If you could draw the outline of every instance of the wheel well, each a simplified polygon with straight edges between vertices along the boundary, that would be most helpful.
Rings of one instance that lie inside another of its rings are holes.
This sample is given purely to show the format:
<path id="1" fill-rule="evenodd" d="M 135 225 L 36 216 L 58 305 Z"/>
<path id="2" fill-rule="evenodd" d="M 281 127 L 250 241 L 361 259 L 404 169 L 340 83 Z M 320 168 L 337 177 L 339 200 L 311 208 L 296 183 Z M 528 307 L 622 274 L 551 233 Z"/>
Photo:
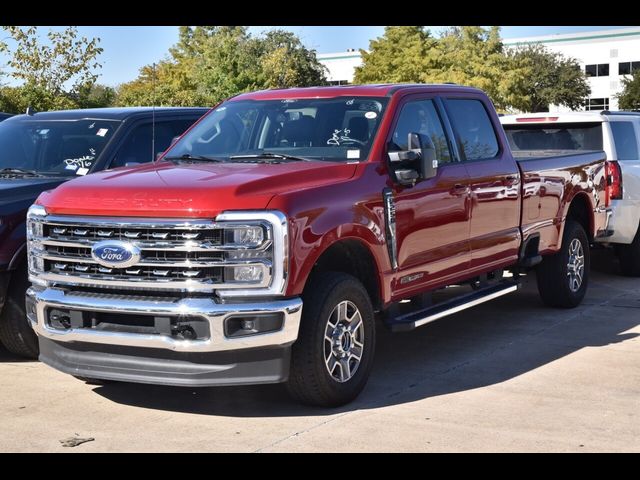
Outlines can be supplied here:
<path id="1" fill-rule="evenodd" d="M 309 278 L 321 272 L 333 271 L 346 273 L 355 277 L 363 284 L 369 295 L 375 310 L 381 309 L 381 302 L 378 275 L 374 258 L 366 246 L 357 240 L 342 240 L 330 246 L 325 252 L 323 252 L 315 264 Z"/>
<path id="2" fill-rule="evenodd" d="M 590 213 L 590 209 L 588 201 L 584 195 L 578 195 L 572 200 L 567 214 L 567 218 L 572 218 L 579 222 L 585 230 L 590 241 L 593 241 L 592 229 L 591 226 L 592 218 Z"/>

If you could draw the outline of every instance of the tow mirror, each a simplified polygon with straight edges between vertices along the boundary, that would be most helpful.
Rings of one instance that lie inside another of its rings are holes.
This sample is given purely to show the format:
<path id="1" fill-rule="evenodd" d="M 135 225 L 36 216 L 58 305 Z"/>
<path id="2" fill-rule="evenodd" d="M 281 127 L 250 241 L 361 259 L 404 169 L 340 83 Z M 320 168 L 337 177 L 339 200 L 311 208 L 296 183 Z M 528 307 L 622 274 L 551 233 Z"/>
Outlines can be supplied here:
<path id="1" fill-rule="evenodd" d="M 388 152 L 391 163 L 397 180 L 400 184 L 414 186 L 418 179 L 429 179 L 435 177 L 437 173 L 438 163 L 434 144 L 428 136 L 423 136 L 414 132 L 408 133 L 408 149 L 404 150 Z"/>

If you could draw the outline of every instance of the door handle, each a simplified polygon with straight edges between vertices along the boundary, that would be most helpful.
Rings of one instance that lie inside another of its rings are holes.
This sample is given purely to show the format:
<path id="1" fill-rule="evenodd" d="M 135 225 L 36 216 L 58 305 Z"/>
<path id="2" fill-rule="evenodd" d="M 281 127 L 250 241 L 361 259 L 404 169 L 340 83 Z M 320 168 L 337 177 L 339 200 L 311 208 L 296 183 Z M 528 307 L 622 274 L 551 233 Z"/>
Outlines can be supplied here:
<path id="1" fill-rule="evenodd" d="M 520 178 L 516 175 L 509 175 L 505 177 L 503 181 L 503 185 L 508 186 L 512 186 L 518 183 Z"/>
<path id="2" fill-rule="evenodd" d="M 468 185 L 460 184 L 455 184 L 451 190 L 452 191 L 450 191 L 452 195 L 462 195 L 467 194 L 470 190 L 469 186 Z"/>

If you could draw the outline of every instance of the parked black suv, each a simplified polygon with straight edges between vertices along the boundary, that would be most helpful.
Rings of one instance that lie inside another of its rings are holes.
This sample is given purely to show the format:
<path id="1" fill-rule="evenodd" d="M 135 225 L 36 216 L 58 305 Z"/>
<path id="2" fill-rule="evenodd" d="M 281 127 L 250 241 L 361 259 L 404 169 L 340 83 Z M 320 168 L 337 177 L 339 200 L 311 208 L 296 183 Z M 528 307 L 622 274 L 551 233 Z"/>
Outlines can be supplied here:
<path id="1" fill-rule="evenodd" d="M 52 189 L 72 178 L 98 171 L 152 161 L 160 153 L 167 149 L 173 138 L 180 135 L 206 112 L 207 108 L 159 108 L 141 107 L 56 111 L 12 116 L 0 123 L 0 340 L 9 351 L 30 358 L 38 358 L 37 339 L 26 318 L 24 298 L 27 285 L 25 212 L 41 192 Z"/>

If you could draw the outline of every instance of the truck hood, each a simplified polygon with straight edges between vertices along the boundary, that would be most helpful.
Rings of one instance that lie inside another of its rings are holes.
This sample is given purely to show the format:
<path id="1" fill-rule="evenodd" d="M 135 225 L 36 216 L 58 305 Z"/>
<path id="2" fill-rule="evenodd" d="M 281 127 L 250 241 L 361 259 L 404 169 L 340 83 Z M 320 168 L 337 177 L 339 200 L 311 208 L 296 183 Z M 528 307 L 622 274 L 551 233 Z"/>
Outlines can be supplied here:
<path id="1" fill-rule="evenodd" d="M 308 162 L 264 163 L 215 163 L 175 164 L 167 160 L 158 163 L 97 173 L 70 181 L 54 191 L 43 194 L 38 200 L 50 213 L 76 215 L 126 216 L 138 217 L 212 218 L 225 210 L 239 210 L 264 209 L 272 198 L 279 193 L 295 191 L 347 180 L 355 174 L 356 164 L 316 161 Z"/>

